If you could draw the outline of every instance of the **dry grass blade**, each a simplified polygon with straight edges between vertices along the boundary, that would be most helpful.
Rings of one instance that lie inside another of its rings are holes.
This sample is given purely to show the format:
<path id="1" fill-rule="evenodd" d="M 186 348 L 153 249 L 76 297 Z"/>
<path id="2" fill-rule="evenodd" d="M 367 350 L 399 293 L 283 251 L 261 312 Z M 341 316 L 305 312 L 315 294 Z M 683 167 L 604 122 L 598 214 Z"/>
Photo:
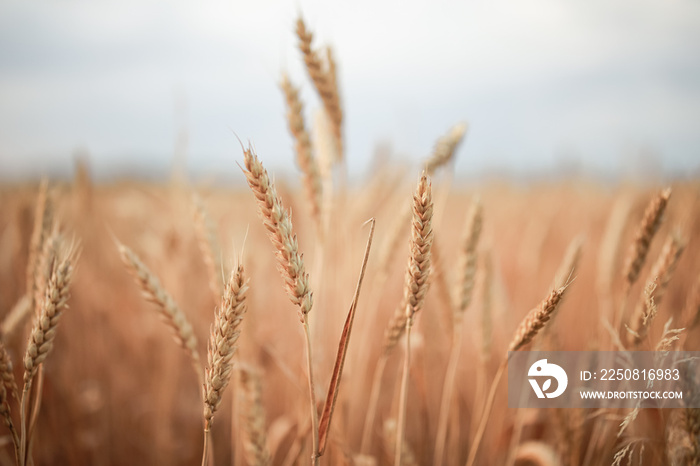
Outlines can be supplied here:
<path id="1" fill-rule="evenodd" d="M 370 231 L 362 264 L 360 273 L 353 298 L 343 329 L 339 343 L 338 350 L 327 395 L 326 400 L 319 423 L 319 456 L 324 453 L 333 414 L 339 390 L 339 386 L 349 343 L 353 324 L 360 292 L 366 269 L 375 229 L 375 218 L 369 219 L 370 225 Z"/>
<path id="2" fill-rule="evenodd" d="M 262 388 L 260 374 L 254 369 L 242 366 L 239 372 L 242 391 L 242 396 L 244 400 L 243 428 L 244 438 L 244 450 L 247 463 L 252 466 L 265 466 L 269 464 L 271 460 L 267 445 L 267 438 L 265 420 L 265 413 L 262 401 Z"/>
<path id="3" fill-rule="evenodd" d="M 343 114 L 337 85 L 336 66 L 331 54 L 327 53 L 328 63 L 324 64 L 316 51 L 312 49 L 313 34 L 307 29 L 303 19 L 299 18 L 296 25 L 296 31 L 299 41 L 299 49 L 301 50 L 307 71 L 323 103 L 325 110 L 330 121 L 339 161 L 343 159 L 343 143 L 342 132 Z"/>
<path id="4" fill-rule="evenodd" d="M 136 254 L 123 244 L 116 243 L 123 262 L 138 284 L 147 300 L 156 305 L 162 318 L 171 328 L 175 340 L 189 355 L 193 363 L 200 384 L 203 383 L 201 360 L 197 349 L 198 343 L 193 329 L 185 314 L 163 287 L 158 279 L 145 265 Z"/>
<path id="5" fill-rule="evenodd" d="M 260 215 L 269 237 L 273 244 L 281 273 L 285 282 L 287 293 L 293 303 L 298 306 L 301 323 L 305 323 L 313 304 L 313 297 L 309 287 L 309 277 L 306 271 L 302 257 L 298 250 L 297 238 L 293 233 L 290 215 L 284 208 L 268 175 L 261 162 L 253 152 L 251 147 L 244 152 L 245 162 L 244 173 L 248 183 L 257 201 Z"/>
<path id="6" fill-rule="evenodd" d="M 628 251 L 623 273 L 626 292 L 635 283 L 643 266 L 647 256 L 650 244 L 659 228 L 666 207 L 671 194 L 671 188 L 666 188 L 655 197 L 646 208 L 642 221 L 635 234 L 635 238 Z"/>
<path id="7" fill-rule="evenodd" d="M 281 86 L 285 96 L 287 108 L 287 117 L 289 129 L 295 140 L 296 162 L 304 174 L 303 182 L 312 217 L 319 228 L 321 224 L 320 212 L 321 214 L 322 184 L 318 165 L 313 153 L 310 138 L 304 122 L 302 102 L 299 97 L 299 90 L 290 81 L 287 75 L 283 75 Z"/>
<path id="8" fill-rule="evenodd" d="M 243 266 L 239 265 L 231 274 L 230 280 L 226 285 L 221 304 L 216 313 L 214 324 L 211 329 L 208 347 L 208 365 L 205 372 L 204 397 L 204 413 L 205 425 L 209 428 L 213 417 L 221 402 L 223 393 L 229 382 L 232 369 L 232 360 L 237 348 L 236 344 L 240 334 L 240 327 L 247 307 L 245 294 L 248 288 L 248 283 L 245 277 Z"/>
<path id="9" fill-rule="evenodd" d="M 429 176 L 433 175 L 436 169 L 449 163 L 453 158 L 457 148 L 463 139 L 467 129 L 467 123 L 461 122 L 452 127 L 447 134 L 438 139 L 432 154 L 425 163 L 425 170 Z"/>

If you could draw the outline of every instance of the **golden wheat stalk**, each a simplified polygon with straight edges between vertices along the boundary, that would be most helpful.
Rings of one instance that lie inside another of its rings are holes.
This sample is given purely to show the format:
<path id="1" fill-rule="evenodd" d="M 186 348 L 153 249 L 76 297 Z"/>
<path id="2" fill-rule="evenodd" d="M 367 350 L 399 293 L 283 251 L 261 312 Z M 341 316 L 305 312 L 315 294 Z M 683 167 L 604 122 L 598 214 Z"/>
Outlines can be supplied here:
<path id="1" fill-rule="evenodd" d="M 20 401 L 18 388 L 13 371 L 13 365 L 10 357 L 2 341 L 0 341 L 0 381 L 9 391 L 16 401 Z"/>
<path id="2" fill-rule="evenodd" d="M 244 439 L 243 443 L 245 456 L 247 463 L 252 466 L 266 466 L 271 462 L 270 454 L 267 447 L 267 441 L 265 412 L 262 401 L 262 387 L 260 375 L 255 369 L 242 366 L 239 371 L 244 409 L 243 418 L 243 433 Z"/>
<path id="3" fill-rule="evenodd" d="M 15 451 L 16 461 L 20 461 L 20 439 L 15 427 L 11 414 L 8 394 L 8 390 L 18 403 L 20 399 L 18 392 L 18 388 L 14 376 L 12 363 L 9 355 L 3 343 L 0 340 L 0 378 L 2 379 L 0 385 L 0 413 L 6 426 L 10 432 Z"/>
<path id="4" fill-rule="evenodd" d="M 639 345 L 647 334 L 652 321 L 656 314 L 656 309 L 662 300 L 685 246 L 677 231 L 669 235 L 657 260 L 651 270 L 644 289 L 630 322 L 628 329 L 628 344 L 635 346 Z"/>
<path id="5" fill-rule="evenodd" d="M 645 262 L 648 252 L 650 244 L 659 228 L 665 210 L 671 194 L 671 189 L 667 188 L 663 190 L 650 202 L 645 211 L 644 216 L 635 234 L 635 238 L 628 251 L 625 264 L 623 271 L 624 285 L 625 292 L 627 292 L 636 281 Z"/>
<path id="6" fill-rule="evenodd" d="M 208 365 L 205 371 L 204 398 L 204 416 L 206 428 L 210 427 L 214 415 L 220 405 L 223 393 L 229 382 L 233 365 L 232 360 L 237 348 L 236 344 L 240 334 L 240 327 L 247 307 L 245 294 L 248 288 L 243 266 L 239 265 L 236 270 L 232 272 L 229 281 L 226 285 L 220 306 L 216 311 L 214 323 L 211 329 L 208 347 Z"/>
<path id="7" fill-rule="evenodd" d="M 34 301 L 37 305 L 35 311 L 35 317 L 40 313 L 40 307 L 45 295 L 47 285 L 50 279 L 54 264 L 60 254 L 60 250 L 63 246 L 63 239 L 61 235 L 57 233 L 58 228 L 54 227 L 51 232 L 43 242 L 43 246 L 37 261 L 37 266 L 35 272 L 35 281 L 36 283 L 34 287 L 35 293 Z"/>
<path id="8" fill-rule="evenodd" d="M 42 295 L 37 296 L 37 285 L 43 285 L 42 278 L 38 276 L 38 271 L 40 267 L 40 261 L 45 241 L 48 237 L 53 219 L 53 206 L 48 191 L 48 181 L 43 179 L 40 186 L 35 208 L 33 229 L 29 246 L 29 253 L 26 278 L 27 294 L 30 300 L 30 308 L 38 313 L 38 307 L 37 299 L 43 299 Z"/>
<path id="9" fill-rule="evenodd" d="M 521 322 L 514 335 L 508 348 L 508 352 L 517 351 L 532 341 L 552 317 L 563 297 L 566 290 L 571 283 L 568 283 L 563 286 L 554 290 L 535 308 L 529 312 Z M 478 451 L 495 399 L 496 391 L 499 382 L 507 366 L 509 354 L 507 353 L 501 363 L 495 375 L 482 413 L 480 422 L 472 444 L 466 464 L 468 466 L 473 466 L 476 460 Z"/>
<path id="10" fill-rule="evenodd" d="M 299 252 L 296 237 L 293 232 L 290 215 L 282 205 L 281 201 L 276 192 L 275 188 L 261 162 L 250 147 L 244 151 L 244 173 L 250 188 L 257 200 L 260 215 L 269 237 L 274 247 L 278 262 L 278 268 L 285 282 L 286 291 L 292 303 L 297 306 L 299 318 L 304 328 L 306 348 L 307 377 L 309 386 L 312 438 L 312 451 L 311 464 L 317 466 L 319 461 L 319 417 L 316 405 L 316 398 L 313 372 L 311 339 L 308 315 L 313 305 L 313 296 L 309 286 L 309 277 L 304 265 L 302 256 Z"/>
<path id="11" fill-rule="evenodd" d="M 203 383 L 203 371 L 198 349 L 198 342 L 192 326 L 184 313 L 170 295 L 164 288 L 157 277 L 153 274 L 133 251 L 121 243 L 117 243 L 118 248 L 122 261 L 139 286 L 145 298 L 156 306 L 164 322 L 170 327 L 175 340 L 190 356 L 200 387 Z"/>
<path id="12" fill-rule="evenodd" d="M 431 188 L 427 175 L 423 173 L 420 178 L 413 199 L 413 215 L 411 233 L 410 251 L 404 287 L 405 317 L 405 352 L 400 395 L 395 454 L 395 466 L 401 466 L 401 461 L 403 440 L 405 424 L 408 384 L 408 376 L 410 368 L 410 333 L 416 313 L 422 309 L 427 291 L 431 269 L 431 249 L 434 236 L 432 228 L 433 210 L 433 204 Z"/>
<path id="13" fill-rule="evenodd" d="M 204 406 L 204 445 L 202 457 L 202 466 L 207 466 L 209 462 L 210 442 L 210 431 L 213 418 L 221 403 L 223 394 L 230 380 L 233 364 L 232 360 L 237 348 L 236 344 L 240 334 L 240 327 L 247 307 L 245 296 L 248 286 L 245 276 L 243 266 L 239 264 L 236 270 L 232 271 L 229 281 L 226 285 L 220 306 L 216 311 L 214 323 L 211 329 L 208 347 L 208 364 L 205 371 L 203 392 Z"/>
<path id="14" fill-rule="evenodd" d="M 255 196 L 258 204 L 260 216 L 267 231 L 268 236 L 273 244 L 278 262 L 280 272 L 285 282 L 285 287 L 290 300 L 298 307 L 300 322 L 305 323 L 313 304 L 313 297 L 309 287 L 309 276 L 305 269 L 302 256 L 299 252 L 296 237 L 293 233 L 290 215 L 282 205 L 281 201 L 265 169 L 252 148 L 247 148 L 244 153 L 245 166 L 244 173 L 251 190 Z"/>
<path id="15" fill-rule="evenodd" d="M 24 359 L 24 381 L 27 385 L 35 376 L 39 365 L 44 362 L 52 348 L 56 332 L 56 327 L 62 315 L 63 311 L 67 309 L 67 301 L 69 297 L 69 289 L 73 271 L 74 252 L 70 248 L 62 246 L 52 263 L 50 277 L 46 287 L 46 293 L 40 304 L 40 313 L 34 320 Z"/>
<path id="16" fill-rule="evenodd" d="M 471 302 L 475 280 L 477 253 L 477 248 L 482 228 L 482 208 L 479 200 L 477 198 L 472 204 L 466 223 L 464 240 L 462 242 L 463 246 L 458 260 L 458 266 L 461 276 L 455 287 L 455 295 L 458 299 L 456 301 L 458 305 L 455 309 L 455 327 L 459 325 L 464 314 Z"/>
<path id="17" fill-rule="evenodd" d="M 452 160 L 457 149 L 467 131 L 467 123 L 461 122 L 452 127 L 444 136 L 440 137 L 436 143 L 432 153 L 425 163 L 424 168 L 428 175 L 432 176 L 438 168 L 447 164 Z"/>
<path id="18" fill-rule="evenodd" d="M 21 419 L 20 456 L 20 464 L 25 465 L 28 460 L 30 440 L 27 430 L 27 425 L 31 415 L 28 409 L 32 383 L 41 365 L 46 359 L 52 349 L 57 330 L 57 326 L 63 313 L 68 308 L 67 304 L 74 265 L 75 253 L 73 247 L 65 245 L 58 235 L 54 232 L 53 236 L 58 237 L 56 243 L 60 244 L 56 256 L 51 262 L 51 271 L 45 294 L 40 304 L 40 312 L 35 317 L 32 327 L 24 358 L 24 386 L 21 399 L 20 415 Z M 35 395 L 40 398 L 41 393 Z"/>
<path id="19" fill-rule="evenodd" d="M 299 48 L 302 53 L 307 71 L 320 97 L 327 115 L 330 121 L 336 147 L 336 153 L 339 161 L 343 161 L 343 139 L 342 135 L 343 113 L 340 101 L 336 72 L 336 66 L 331 53 L 327 50 L 327 62 L 325 66 L 317 51 L 313 50 L 312 46 L 313 34 L 307 29 L 303 19 L 299 18 L 296 25 L 296 31 L 299 41 Z"/>
<path id="20" fill-rule="evenodd" d="M 285 96 L 287 108 L 287 117 L 289 129 L 295 140 L 296 161 L 303 173 L 303 183 L 312 218 L 320 232 L 321 225 L 321 217 L 322 183 L 317 162 L 313 154 L 309 133 L 306 128 L 303 115 L 303 105 L 299 97 L 299 90 L 290 81 L 287 75 L 283 75 L 281 86 Z"/>

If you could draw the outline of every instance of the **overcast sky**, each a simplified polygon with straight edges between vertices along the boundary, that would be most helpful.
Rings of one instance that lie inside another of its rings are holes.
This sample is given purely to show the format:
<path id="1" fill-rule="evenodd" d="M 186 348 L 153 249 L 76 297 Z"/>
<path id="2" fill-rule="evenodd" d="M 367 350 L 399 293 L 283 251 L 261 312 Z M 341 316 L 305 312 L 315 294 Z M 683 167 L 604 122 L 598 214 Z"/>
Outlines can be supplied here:
<path id="1" fill-rule="evenodd" d="M 179 127 L 186 126 L 189 133 L 188 166 L 193 173 L 235 174 L 242 154 L 235 134 L 254 143 L 262 159 L 272 167 L 293 169 L 292 143 L 284 118 L 284 102 L 277 84 L 283 70 L 301 87 L 309 118 L 319 102 L 300 63 L 293 22 L 301 11 L 320 43 L 335 47 L 346 117 L 347 158 L 353 174 L 367 168 L 377 143 L 390 141 L 395 155 L 415 164 L 429 152 L 436 138 L 458 121 L 469 121 L 469 133 L 458 154 L 457 170 L 464 173 L 504 170 L 518 174 L 578 165 L 607 173 L 633 172 L 646 164 L 669 172 L 698 172 L 700 162 L 700 1 L 672 0 L 392 1 L 214 1 L 36 1 L 3 0 L 0 4 L 0 176 L 4 178 L 70 170 L 76 149 L 88 150 L 92 171 L 102 177 L 127 171 L 168 176 Z"/>

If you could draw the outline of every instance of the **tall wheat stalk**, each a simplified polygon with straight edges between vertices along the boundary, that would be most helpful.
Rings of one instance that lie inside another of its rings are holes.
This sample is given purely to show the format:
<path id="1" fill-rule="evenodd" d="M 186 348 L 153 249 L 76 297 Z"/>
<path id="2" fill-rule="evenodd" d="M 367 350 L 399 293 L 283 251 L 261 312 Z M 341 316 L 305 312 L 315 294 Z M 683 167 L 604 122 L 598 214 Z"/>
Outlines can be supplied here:
<path id="1" fill-rule="evenodd" d="M 343 161 L 343 137 L 342 133 L 343 117 L 343 112 L 340 100 L 335 61 L 329 48 L 327 49 L 326 62 L 324 63 L 318 52 L 312 48 L 313 35 L 307 28 L 301 16 L 297 21 L 296 31 L 299 42 L 299 48 L 302 53 L 304 62 L 308 73 L 320 97 L 327 115 L 331 123 L 331 127 L 334 139 L 337 161 Z"/>
<path id="2" fill-rule="evenodd" d="M 198 342 L 192 326 L 184 312 L 161 284 L 158 278 L 153 274 L 133 251 L 117 241 L 117 247 L 124 264 L 139 286 L 145 298 L 156 306 L 163 320 L 171 329 L 173 337 L 178 344 L 187 352 L 191 359 L 192 365 L 200 386 L 204 384 L 202 363 L 198 350 Z"/>
<path id="3" fill-rule="evenodd" d="M 634 347 L 638 346 L 646 336 L 656 312 L 649 312 L 660 304 L 685 246 L 678 232 L 670 234 L 657 260 L 651 270 L 643 291 L 630 321 L 627 334 L 628 344 Z M 653 306 L 648 305 L 651 299 Z"/>
<path id="4" fill-rule="evenodd" d="M 297 238 L 293 233 L 291 219 L 288 212 L 284 208 L 272 182 L 262 164 L 250 147 L 244 151 L 244 171 L 248 184 L 256 199 L 260 216 L 267 231 L 268 236 L 274 246 L 280 273 L 285 282 L 285 286 L 289 299 L 298 307 L 298 315 L 304 329 L 306 348 L 306 359 L 312 428 L 312 450 L 311 465 L 317 465 L 319 456 L 319 432 L 318 428 L 319 418 L 317 408 L 313 372 L 311 338 L 308 315 L 313 305 L 313 298 L 309 285 L 309 277 L 306 271 L 302 257 L 298 250 Z"/>
<path id="5" fill-rule="evenodd" d="M 410 254 L 407 268 L 404 288 L 405 314 L 405 353 L 398 413 L 395 455 L 395 465 L 400 466 L 405 425 L 408 383 L 408 379 L 410 368 L 410 333 L 416 313 L 422 309 L 428 288 L 428 282 L 431 270 L 431 249 L 434 235 L 432 229 L 433 205 L 431 187 L 427 175 L 423 174 L 420 178 L 413 199 L 413 216 L 411 232 Z"/>
<path id="6" fill-rule="evenodd" d="M 295 140 L 296 161 L 303 174 L 303 183 L 305 192 L 310 208 L 311 216 L 316 226 L 318 235 L 322 236 L 321 206 L 322 196 L 322 182 L 317 162 L 313 154 L 310 137 L 304 121 L 302 101 L 299 96 L 299 90 L 291 82 L 286 74 L 282 78 L 281 87 L 285 97 L 287 108 L 287 118 L 289 129 Z"/>
<path id="7" fill-rule="evenodd" d="M 226 285 L 220 306 L 216 311 L 214 323 L 211 329 L 208 347 L 208 364 L 205 372 L 204 393 L 204 446 L 202 458 L 202 466 L 206 466 L 208 462 L 211 424 L 221 402 L 224 391 L 229 383 L 233 366 L 233 357 L 237 349 L 236 344 L 240 334 L 240 328 L 246 309 L 245 294 L 248 288 L 243 266 L 239 265 L 231 274 L 229 281 Z"/>
<path id="8" fill-rule="evenodd" d="M 469 456 L 466 463 L 467 466 L 473 466 L 475 463 L 479 447 L 481 443 L 494 401 L 498 384 L 507 366 L 510 352 L 518 351 L 532 341 L 551 319 L 570 283 L 568 283 L 563 286 L 554 290 L 541 302 L 539 306 L 528 313 L 518 327 L 510 344 L 508 350 L 497 371 L 491 386 L 474 440 L 470 448 Z"/>
<path id="9" fill-rule="evenodd" d="M 55 252 L 49 248 L 44 249 L 51 253 L 51 257 L 44 258 L 44 263 L 49 264 L 50 273 L 48 282 L 45 287 L 45 294 L 39 303 L 39 314 L 35 316 L 24 358 L 24 386 L 22 391 L 20 412 L 21 420 L 20 457 L 19 465 L 25 466 L 31 453 L 28 448 L 31 443 L 31 430 L 26 430 L 32 415 L 30 408 L 31 404 L 30 396 L 32 389 L 32 384 L 41 366 L 52 349 L 59 321 L 63 313 L 68 307 L 69 291 L 73 273 L 75 257 L 75 249 L 71 246 L 66 245 L 57 233 L 52 233 L 56 243 L 60 245 Z M 36 393 L 35 397 L 40 397 L 42 393 Z M 51 237 L 47 241 L 55 241 Z"/>

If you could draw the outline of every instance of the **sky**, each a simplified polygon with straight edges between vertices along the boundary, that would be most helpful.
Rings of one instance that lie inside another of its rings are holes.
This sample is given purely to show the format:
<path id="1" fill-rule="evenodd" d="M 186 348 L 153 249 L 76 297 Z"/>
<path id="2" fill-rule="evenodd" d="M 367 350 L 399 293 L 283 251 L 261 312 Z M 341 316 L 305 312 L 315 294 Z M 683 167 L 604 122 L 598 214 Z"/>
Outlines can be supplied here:
<path id="1" fill-rule="evenodd" d="M 186 165 L 193 176 L 235 176 L 242 156 L 239 140 L 252 142 L 268 168 L 294 171 L 293 143 L 286 126 L 284 101 L 278 84 L 283 71 L 301 88 L 309 123 L 320 103 L 303 68 L 294 33 L 295 18 L 302 13 L 318 44 L 334 47 L 345 115 L 346 156 L 351 175 L 367 170 L 379 145 L 391 147 L 392 157 L 417 166 L 430 152 L 435 140 L 457 122 L 468 121 L 469 131 L 457 155 L 455 170 L 464 175 L 501 172 L 519 176 L 572 168 L 613 176 L 645 171 L 672 174 L 700 173 L 700 3 L 695 0 L 659 0 L 403 1 L 222 1 L 35 1 L 3 0 L 0 4 L 0 179 L 28 178 L 47 173 L 72 173 L 76 153 L 89 154 L 90 170 L 98 177 L 107 178 L 131 174 L 167 177 L 172 167 L 178 135 L 187 134 Z"/>

